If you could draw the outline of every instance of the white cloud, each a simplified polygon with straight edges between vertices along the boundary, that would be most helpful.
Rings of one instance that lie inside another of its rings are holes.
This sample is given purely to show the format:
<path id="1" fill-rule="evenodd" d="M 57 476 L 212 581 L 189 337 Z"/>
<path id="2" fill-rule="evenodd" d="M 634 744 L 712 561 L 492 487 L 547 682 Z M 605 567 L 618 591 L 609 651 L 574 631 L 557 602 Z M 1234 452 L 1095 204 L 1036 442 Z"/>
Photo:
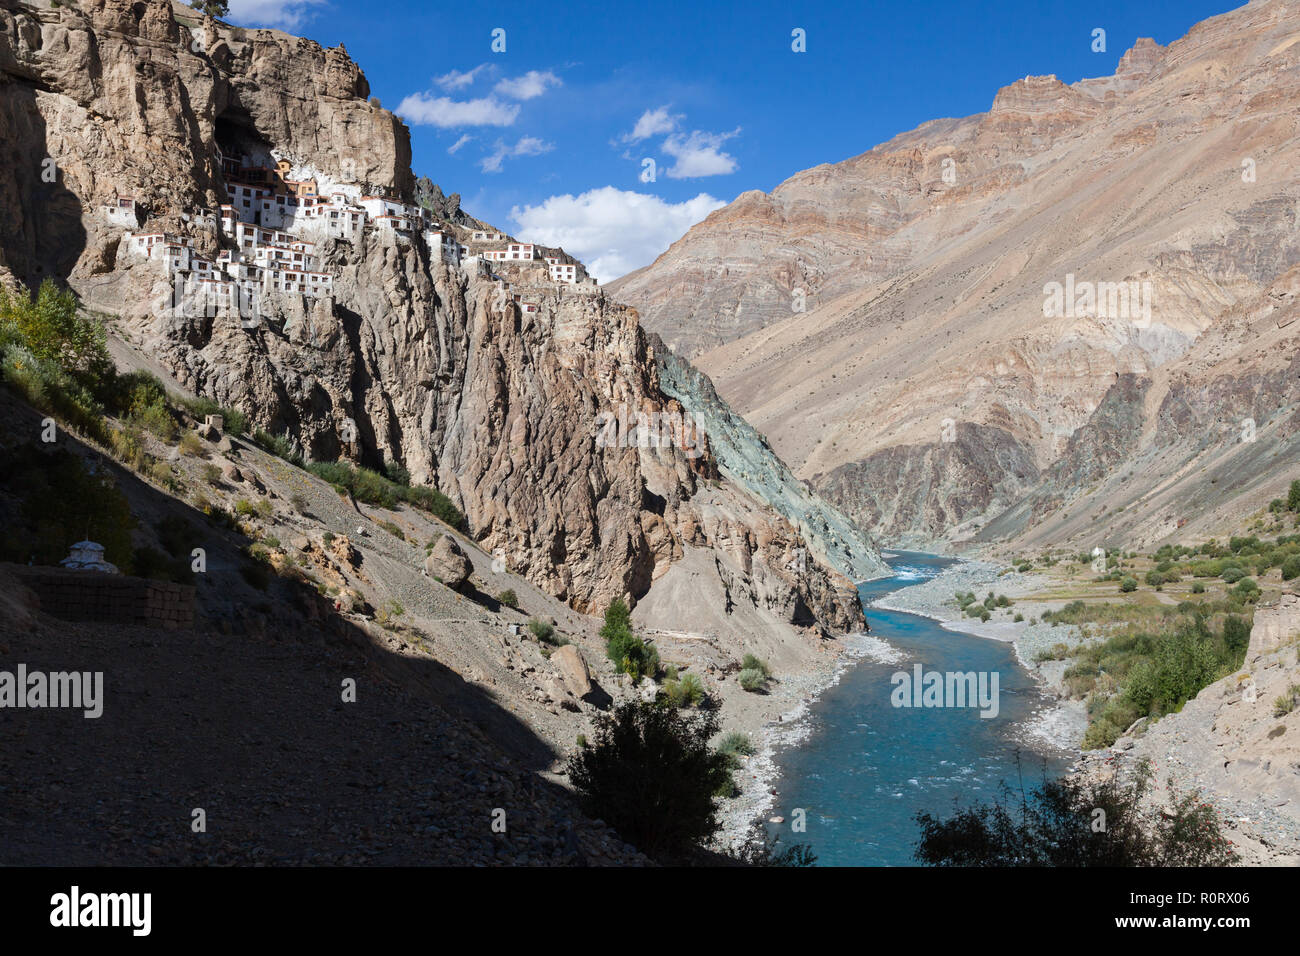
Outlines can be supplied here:
<path id="1" fill-rule="evenodd" d="M 488 68 L 488 64 L 482 64 L 468 71 L 459 71 L 453 70 L 435 79 L 435 83 L 442 88 L 451 91 L 462 89 L 472 84 L 476 79 L 478 74 Z"/>
<path id="2" fill-rule="evenodd" d="M 656 196 L 606 186 L 575 196 L 569 194 L 551 197 L 540 204 L 512 208 L 509 218 L 518 225 L 517 233 L 521 240 L 561 247 L 586 263 L 588 270 L 602 282 L 609 281 L 651 262 L 694 224 L 725 203 L 705 193 L 679 203 L 668 203 Z"/>
<path id="3" fill-rule="evenodd" d="M 315 13 L 310 8 L 324 5 L 325 0 L 230 0 L 228 20 L 232 23 L 273 27 L 294 28 Z"/>
<path id="4" fill-rule="evenodd" d="M 475 138 L 469 134 L 464 134 L 450 147 L 446 150 L 449 155 L 453 155 L 460 149 L 469 142 Z"/>
<path id="5" fill-rule="evenodd" d="M 408 121 L 417 124 L 449 128 L 465 126 L 509 126 L 513 124 L 521 108 L 516 104 L 504 103 L 493 97 L 479 98 L 466 101 L 458 101 L 421 92 L 409 95 L 402 100 L 395 111 Z"/>
<path id="6" fill-rule="evenodd" d="M 623 142 L 639 141 L 656 135 L 670 133 L 677 128 L 677 124 L 684 117 L 668 114 L 669 107 L 666 105 L 653 110 L 646 110 L 638 120 L 632 132 L 623 137 Z"/>
<path id="7" fill-rule="evenodd" d="M 543 94 L 549 87 L 562 85 L 560 79 L 551 71 L 541 72 L 533 70 L 519 77 L 502 79 L 494 87 L 495 92 L 512 99 L 527 100 L 535 98 Z"/>
<path id="8" fill-rule="evenodd" d="M 505 158 L 511 158 L 541 155 L 554 149 L 553 144 L 546 143 L 537 137 L 521 137 L 513 146 L 507 145 L 503 140 L 497 139 L 493 151 L 481 160 L 480 167 L 483 172 L 501 172 Z"/>
<path id="9" fill-rule="evenodd" d="M 694 130 L 687 136 L 677 133 L 666 138 L 662 147 L 664 152 L 675 158 L 676 162 L 667 171 L 668 176 L 675 179 L 703 177 L 733 173 L 739 165 L 731 155 L 720 151 L 721 144 L 741 132 L 739 128 L 732 132 L 717 134 Z"/>

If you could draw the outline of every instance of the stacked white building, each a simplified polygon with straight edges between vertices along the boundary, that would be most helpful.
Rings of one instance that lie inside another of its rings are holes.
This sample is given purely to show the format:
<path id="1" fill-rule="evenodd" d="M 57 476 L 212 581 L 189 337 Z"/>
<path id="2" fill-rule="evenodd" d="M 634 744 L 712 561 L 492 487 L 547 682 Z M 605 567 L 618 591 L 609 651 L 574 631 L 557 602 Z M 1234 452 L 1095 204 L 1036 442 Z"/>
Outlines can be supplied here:
<path id="1" fill-rule="evenodd" d="M 220 205 L 216 223 L 231 246 L 211 260 L 196 251 L 194 238 L 162 232 L 138 233 L 133 231 L 145 217 L 133 196 L 120 196 L 101 207 L 101 214 L 110 224 L 123 228 L 126 252 L 161 263 L 178 296 L 199 294 L 204 305 L 239 306 L 241 314 L 268 293 L 293 294 L 314 298 L 332 295 L 334 274 L 323 270 L 317 244 L 332 238 L 355 241 L 369 228 L 389 233 L 400 243 L 423 240 L 430 252 L 456 268 L 480 262 L 531 263 L 544 258 L 534 243 L 508 242 L 506 234 L 482 230 L 471 233 L 472 244 L 506 243 L 504 247 L 484 250 L 473 256 L 449 228 L 437 222 L 427 208 L 387 196 L 364 195 L 358 186 L 339 185 L 322 196 L 315 179 L 293 179 L 291 163 L 281 159 L 272 167 L 254 164 L 248 157 L 217 153 L 227 184 L 227 202 Z M 595 288 L 595 280 L 579 280 L 577 266 L 547 255 L 544 259 L 550 282 Z M 527 311 L 538 311 L 535 303 L 521 302 Z"/>

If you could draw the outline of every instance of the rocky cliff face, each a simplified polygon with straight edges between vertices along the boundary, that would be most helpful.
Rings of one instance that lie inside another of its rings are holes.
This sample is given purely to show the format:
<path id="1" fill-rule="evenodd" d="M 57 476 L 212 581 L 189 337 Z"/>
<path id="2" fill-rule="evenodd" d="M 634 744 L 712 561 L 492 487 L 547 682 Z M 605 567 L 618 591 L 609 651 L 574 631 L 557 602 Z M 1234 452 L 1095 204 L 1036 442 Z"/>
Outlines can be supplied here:
<path id="1" fill-rule="evenodd" d="M 657 335 L 649 335 L 664 392 L 681 402 L 710 437 L 710 446 L 722 472 L 794 524 L 814 552 L 851 580 L 862 581 L 890 574 L 873 541 L 856 524 L 797 479 L 770 448 L 765 438 L 721 400 L 708 377 L 667 348 Z"/>
<path id="2" fill-rule="evenodd" d="M 612 284 L 614 294 L 639 308 L 645 323 L 709 374 L 723 398 L 761 430 L 795 471 L 880 538 L 919 545 L 1015 538 L 1026 544 L 1080 543 L 1108 534 L 1133 546 L 1161 541 L 1183 522 L 1206 534 L 1275 496 L 1290 478 L 1280 463 L 1294 456 L 1294 389 L 1260 343 L 1295 353 L 1289 272 L 1300 260 L 1296 223 L 1300 5 L 1290 0 L 1260 0 L 1202 23 L 1168 47 L 1139 39 L 1113 75 L 1066 85 L 1053 76 L 1024 78 L 998 92 L 987 114 L 929 122 L 853 159 L 800 172 L 768 194 L 746 193 L 693 228 L 653 264 Z M 1047 312 L 1050 285 L 1128 283 L 1089 301 L 1076 296 Z M 1210 475 L 1231 460 L 1241 472 L 1232 496 Z M 1247 448 L 1236 439 L 1248 417 L 1256 430 Z"/>
<path id="3" fill-rule="evenodd" d="M 391 113 L 367 102 L 368 85 L 346 53 L 274 31 L 233 29 L 162 0 L 94 0 L 78 6 L 4 2 L 0 8 L 0 154 L 15 176 L 3 178 L 3 270 L 29 284 L 48 274 L 67 280 L 91 307 L 115 316 L 121 332 L 185 388 L 247 411 L 259 428 L 288 435 L 310 458 L 402 463 L 417 481 L 437 484 L 464 510 L 473 537 L 511 568 L 582 611 L 598 611 L 618 595 L 640 600 L 692 548 L 716 556 L 715 575 L 743 583 L 748 597 L 734 619 L 822 635 L 865 626 L 856 592 L 841 575 L 814 559 L 802 573 L 785 569 L 804 539 L 792 525 L 732 482 L 720 480 L 706 436 L 697 432 L 662 442 L 635 432 L 612 444 L 600 441 L 605 415 L 681 417 L 681 405 L 663 393 L 635 312 L 596 295 L 544 284 L 529 292 L 539 310 L 523 311 L 486 274 L 449 267 L 420 241 L 402 242 L 379 230 L 322 243 L 322 268 L 334 274 L 334 295 L 316 299 L 284 294 L 263 301 L 257 321 L 168 310 L 170 282 L 156 266 L 120 248 L 121 228 L 104 222 L 96 207 L 118 195 L 134 195 L 146 211 L 141 229 L 180 233 L 210 256 L 227 244 L 209 214 L 226 196 L 216 147 L 283 159 L 327 185 L 346 184 L 416 200 L 407 130 Z M 424 183 L 418 194 L 460 225 L 471 222 L 449 198 Z M 53 182 L 41 185 L 41 163 L 48 155 L 58 170 Z"/>

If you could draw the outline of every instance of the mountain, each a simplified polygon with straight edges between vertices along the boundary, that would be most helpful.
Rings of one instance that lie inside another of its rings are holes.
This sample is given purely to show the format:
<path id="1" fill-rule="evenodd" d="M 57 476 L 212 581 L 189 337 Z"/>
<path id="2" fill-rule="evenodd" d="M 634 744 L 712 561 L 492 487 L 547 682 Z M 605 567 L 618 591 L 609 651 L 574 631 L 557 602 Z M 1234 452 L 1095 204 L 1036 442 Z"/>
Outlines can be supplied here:
<path id="1" fill-rule="evenodd" d="M 698 554 L 728 601 L 720 626 L 762 630 L 801 647 L 805 638 L 858 630 L 866 625 L 853 583 L 815 556 L 801 573 L 789 569 L 805 543 L 797 529 L 741 485 L 721 478 L 705 433 L 680 429 L 684 409 L 664 392 L 635 312 L 612 301 L 578 269 L 576 285 L 549 281 L 541 258 L 523 265 L 486 261 L 478 222 L 433 184 L 413 177 L 408 129 L 372 97 L 363 73 L 345 52 L 277 31 L 237 29 L 165 0 L 35 6 L 7 1 L 0 6 L 0 142 L 8 174 L 0 178 L 0 274 L 32 286 L 48 275 L 65 282 L 106 321 L 126 361 L 154 369 L 180 389 L 245 411 L 256 428 L 278 436 L 309 460 L 346 459 L 403 473 L 446 492 L 465 515 L 470 539 L 514 572 L 578 611 L 595 614 L 619 596 L 641 603 L 674 567 Z M 354 215 L 369 208 L 354 231 L 305 219 L 309 212 Z M 604 443 L 602 424 L 621 415 L 633 428 Z M 635 429 L 642 416 L 665 427 L 653 435 Z M 241 289 L 260 281 L 251 310 Z"/>
<path id="2" fill-rule="evenodd" d="M 1299 274 L 1297 111 L 1300 93 L 1300 6 L 1289 0 L 1259 0 L 1199 24 L 1167 47 L 1140 38 L 1111 75 L 1067 84 L 1052 76 L 1026 77 L 997 92 L 987 113 L 929 122 L 853 158 L 797 173 L 768 194 L 748 191 L 694 227 L 655 262 L 609 285 L 612 295 L 636 307 L 644 324 L 707 373 L 724 399 L 767 437 L 796 474 L 879 539 L 910 546 L 1154 545 L 1178 535 L 1213 535 L 1280 494 L 1294 474 L 1298 405 L 1296 295 Z"/>

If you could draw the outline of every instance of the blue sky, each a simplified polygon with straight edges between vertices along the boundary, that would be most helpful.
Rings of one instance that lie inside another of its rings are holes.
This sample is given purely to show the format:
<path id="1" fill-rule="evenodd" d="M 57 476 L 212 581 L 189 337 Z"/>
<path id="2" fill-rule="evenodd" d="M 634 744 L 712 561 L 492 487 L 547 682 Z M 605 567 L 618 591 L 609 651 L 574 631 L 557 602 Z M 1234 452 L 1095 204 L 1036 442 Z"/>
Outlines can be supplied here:
<path id="1" fill-rule="evenodd" d="M 770 190 L 798 170 L 851 157 L 929 119 L 986 111 L 998 89 L 1026 75 L 1054 73 L 1066 82 L 1110 73 L 1138 35 L 1167 45 L 1200 20 L 1241 5 L 1230 0 L 1109 0 L 1102 2 L 939 0 L 731 4 L 517 3 L 345 2 L 341 0 L 231 0 L 231 22 L 280 27 L 332 47 L 341 42 L 366 73 L 374 94 L 411 126 L 414 171 L 461 195 L 465 210 L 526 239 L 563 246 L 606 281 L 651 261 L 692 224 L 748 189 Z M 804 30 L 806 52 L 792 50 L 794 29 Z M 1105 52 L 1092 51 L 1096 28 L 1105 29 Z M 496 29 L 504 30 L 504 52 L 492 49 Z"/>

